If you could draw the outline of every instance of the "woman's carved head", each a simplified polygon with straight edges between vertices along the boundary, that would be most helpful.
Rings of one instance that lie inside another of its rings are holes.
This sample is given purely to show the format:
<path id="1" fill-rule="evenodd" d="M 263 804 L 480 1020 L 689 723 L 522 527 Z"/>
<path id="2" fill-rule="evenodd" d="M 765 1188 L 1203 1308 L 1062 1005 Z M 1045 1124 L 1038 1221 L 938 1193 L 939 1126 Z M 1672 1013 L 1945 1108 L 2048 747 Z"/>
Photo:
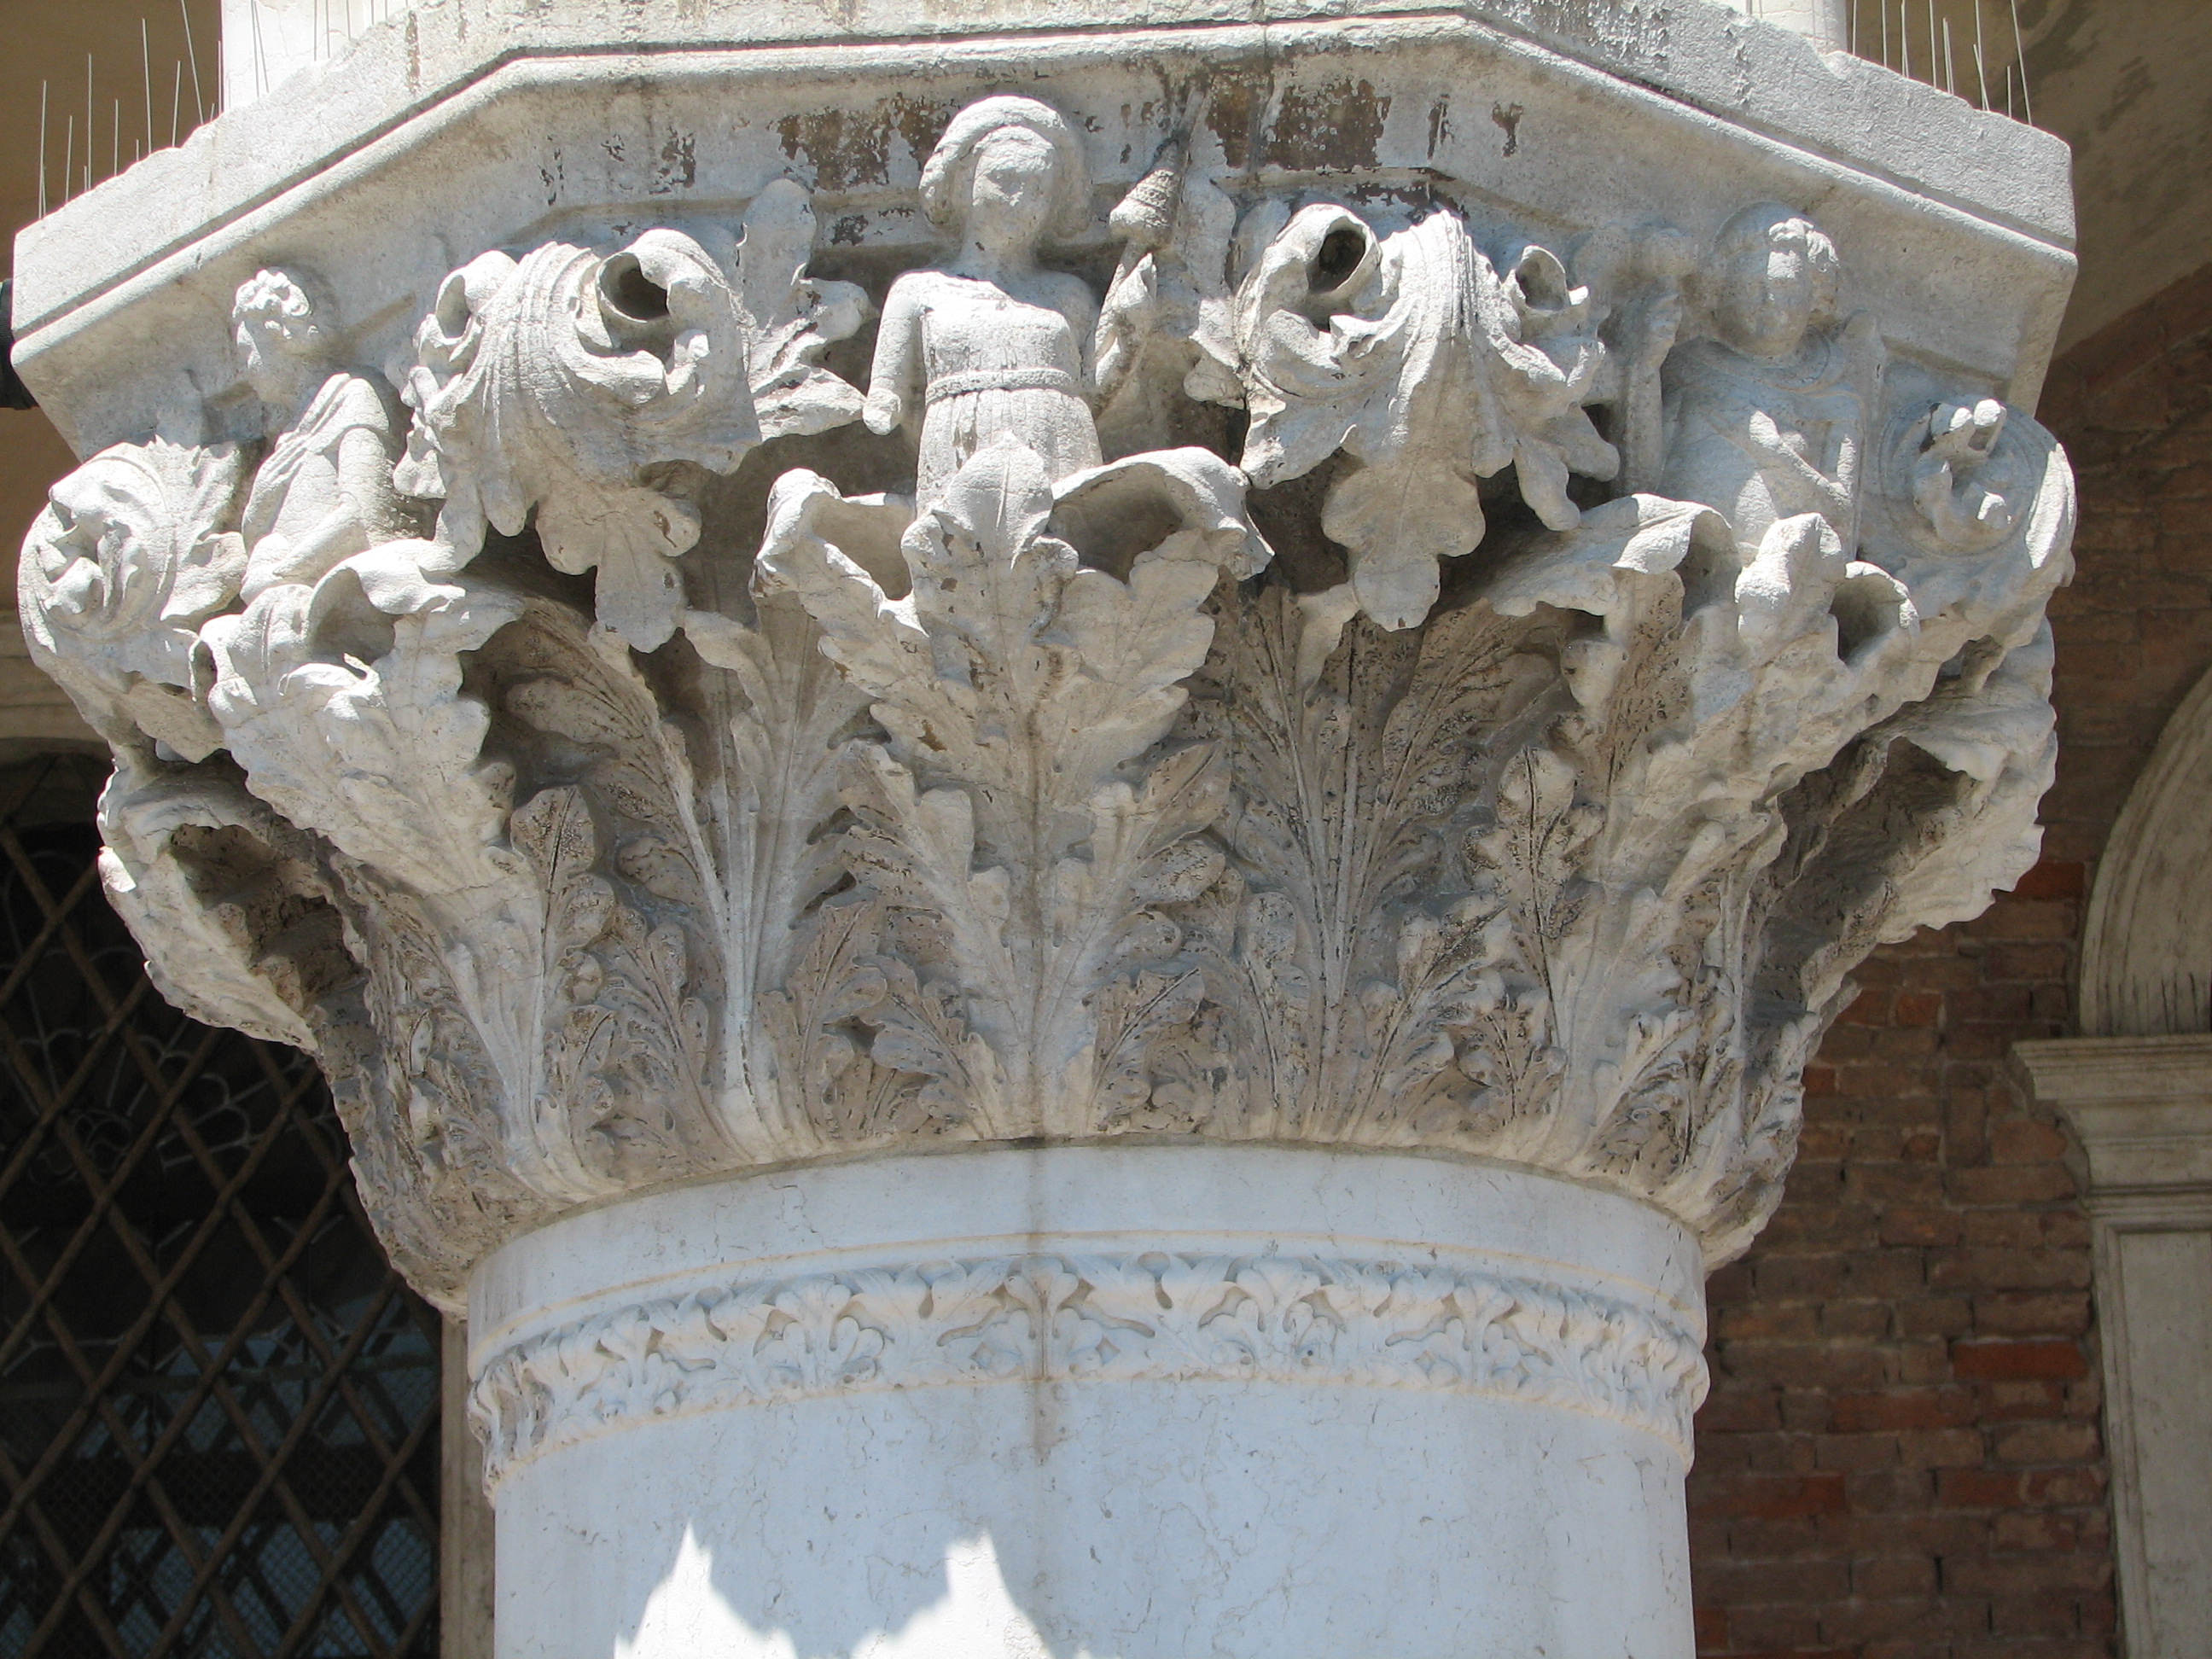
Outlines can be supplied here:
<path id="1" fill-rule="evenodd" d="M 1089 177 L 1082 149 L 1067 120 L 1045 104 L 1026 97 L 1003 95 L 984 99 L 957 114 L 927 161 L 921 180 L 922 204 L 932 222 L 944 227 L 963 226 L 970 238 L 992 246 L 1031 246 L 1046 235 L 1068 236 L 1079 233 L 1091 218 Z"/>
<path id="2" fill-rule="evenodd" d="M 1839 305 L 1841 264 L 1834 243 L 1809 219 L 1779 204 L 1764 203 L 1742 209 L 1728 222 L 1717 238 L 1708 276 L 1714 325 L 1726 343 L 1750 356 L 1771 359 L 1796 353 L 1812 328 L 1834 321 Z"/>

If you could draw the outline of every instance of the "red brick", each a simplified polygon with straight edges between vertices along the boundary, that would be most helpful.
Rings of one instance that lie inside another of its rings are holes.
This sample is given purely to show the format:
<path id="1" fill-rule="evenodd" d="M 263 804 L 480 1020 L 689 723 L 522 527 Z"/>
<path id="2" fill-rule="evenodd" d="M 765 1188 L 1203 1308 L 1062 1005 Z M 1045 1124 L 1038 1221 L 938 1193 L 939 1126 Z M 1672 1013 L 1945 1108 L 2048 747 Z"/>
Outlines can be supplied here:
<path id="1" fill-rule="evenodd" d="M 2077 1189 L 2073 1176 L 2063 1164 L 2049 1162 L 2033 1164 L 2009 1163 L 1993 1167 L 1951 1170 L 1946 1183 L 1952 1196 L 1960 1204 L 2014 1206 L 2071 1198 Z"/>
<path id="2" fill-rule="evenodd" d="M 2101 1468 L 2086 1468 L 2028 1470 L 2018 1477 L 2023 1501 L 2032 1504 L 2072 1505 L 2103 1503 L 2106 1488 L 2106 1475 Z"/>
<path id="3" fill-rule="evenodd" d="M 2057 1125 L 2027 1119 L 2011 1118 L 1990 1125 L 1990 1156 L 1994 1162 L 2003 1164 L 2053 1163 L 2063 1158 L 2068 1150 L 2068 1138 Z"/>
<path id="4" fill-rule="evenodd" d="M 1882 1433 L 1831 1433 L 1816 1437 L 1812 1443 L 1820 1468 L 1847 1473 L 1891 1467 L 1899 1462 L 1899 1437 Z"/>
<path id="5" fill-rule="evenodd" d="M 1851 1568 L 1851 1585 L 1854 1595 L 1884 1599 L 1908 1595 L 1927 1595 L 1937 1587 L 1937 1573 L 1935 1558 L 1923 1554 L 1887 1556 L 1855 1561 Z"/>
<path id="6" fill-rule="evenodd" d="M 1916 1430 L 1965 1425 L 1973 1421 L 1977 1404 L 1971 1390 L 1955 1388 L 1899 1389 L 1885 1393 L 1838 1395 L 1833 1401 L 1833 1425 L 1838 1432 Z"/>
<path id="7" fill-rule="evenodd" d="M 1745 1475 L 1723 1482 L 1730 1513 L 1760 1520 L 1785 1520 L 1841 1511 L 1845 1504 L 1845 1478 L 1838 1474 L 1825 1473 L 1798 1476 Z"/>
<path id="8" fill-rule="evenodd" d="M 1984 1340 L 1957 1343 L 1952 1353 L 1954 1371 L 1961 1379 L 2063 1380 L 2087 1376 L 2087 1364 L 2078 1343 L 2054 1339 L 2050 1340 Z"/>
<path id="9" fill-rule="evenodd" d="M 1947 1559 L 1940 1564 L 1943 1588 L 1967 1595 L 2033 1595 L 2063 1588 L 2100 1589 L 2110 1571 L 2107 1562 L 2075 1557 L 2043 1555 Z"/>
<path id="10" fill-rule="evenodd" d="M 1884 1243 L 1907 1245 L 1949 1245 L 1963 1241 L 1965 1222 L 1954 1212 L 1941 1208 L 1885 1208 L 1881 1219 L 1881 1237 Z"/>
<path id="11" fill-rule="evenodd" d="M 1978 1426 L 1965 1426 L 1957 1428 L 1908 1431 L 1899 1436 L 1899 1455 L 1901 1462 L 1923 1469 L 1980 1466 L 1985 1456 L 1984 1434 Z"/>
<path id="12" fill-rule="evenodd" d="M 2094 1425 L 2042 1422 L 2006 1425 L 1996 1431 L 1991 1440 L 1994 1455 L 2000 1462 L 2022 1463 L 2051 1463 L 2086 1461 L 2100 1454 L 2099 1433 Z"/>
<path id="13" fill-rule="evenodd" d="M 1939 993 L 1917 992 L 1900 994 L 1894 999 L 1891 1015 L 1893 1024 L 1901 1026 L 1934 1026 L 1938 1023 L 1944 1008 L 1944 999 Z"/>
<path id="14" fill-rule="evenodd" d="M 1930 1263 L 1929 1281 L 1934 1287 L 1988 1290 L 2087 1289 L 2090 1281 L 2089 1262 L 2085 1255 L 2030 1250 L 1965 1249 L 1944 1254 Z"/>
<path id="15" fill-rule="evenodd" d="M 1938 1475 L 1937 1501 L 1940 1506 L 1954 1509 L 2006 1509 L 2018 1506 L 2024 1499 L 2025 1486 L 2020 1472 L 1983 1468 L 1946 1469 Z"/>
<path id="16" fill-rule="evenodd" d="M 2078 863 L 2057 863 L 2046 858 L 2031 868 L 2013 888 L 2014 894 L 2021 898 L 2043 900 L 2082 898 L 2086 890 L 2082 866 Z"/>
<path id="17" fill-rule="evenodd" d="M 2088 1295 L 2074 1292 L 2023 1293 L 1999 1292 L 1973 1297 L 1971 1316 L 1973 1328 L 1990 1335 L 2079 1335 L 2088 1331 L 2092 1310 Z"/>
<path id="18" fill-rule="evenodd" d="M 2024 1511 L 1998 1515 L 1991 1524 L 1991 1542 L 1996 1548 L 2008 1552 L 2053 1553 L 2074 1550 L 2081 1541 L 2081 1527 L 2073 1517 L 2046 1511 Z"/>
<path id="19" fill-rule="evenodd" d="M 1753 1606 L 1735 1607 L 1729 1621 L 1734 1639 L 1745 1645 L 1740 1651 L 1749 1656 L 1772 1655 L 1777 1659 L 1801 1659 L 1812 1651 L 1818 1637 L 1818 1621 L 1813 1611 L 1805 1608 Z"/>

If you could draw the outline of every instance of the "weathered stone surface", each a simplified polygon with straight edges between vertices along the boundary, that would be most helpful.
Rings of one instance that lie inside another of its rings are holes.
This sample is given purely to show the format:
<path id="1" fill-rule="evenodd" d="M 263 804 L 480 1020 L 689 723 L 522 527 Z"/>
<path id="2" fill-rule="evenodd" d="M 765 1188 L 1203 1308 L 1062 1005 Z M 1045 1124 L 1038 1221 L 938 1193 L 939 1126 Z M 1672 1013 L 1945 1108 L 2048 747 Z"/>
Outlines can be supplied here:
<path id="1" fill-rule="evenodd" d="M 1091 1654 L 1690 1654 L 1680 1430 L 1704 1392 L 1697 1243 L 1650 1206 L 1529 1172 L 1411 1157 L 1191 1144 L 995 1150 L 738 1177 L 580 1212 L 514 1242 L 477 1276 L 471 1318 L 477 1411 L 491 1436 L 501 1550 L 502 1653 L 965 1659 Z M 1606 1595 L 1552 1594 L 1549 1585 L 1603 1565 Z"/>

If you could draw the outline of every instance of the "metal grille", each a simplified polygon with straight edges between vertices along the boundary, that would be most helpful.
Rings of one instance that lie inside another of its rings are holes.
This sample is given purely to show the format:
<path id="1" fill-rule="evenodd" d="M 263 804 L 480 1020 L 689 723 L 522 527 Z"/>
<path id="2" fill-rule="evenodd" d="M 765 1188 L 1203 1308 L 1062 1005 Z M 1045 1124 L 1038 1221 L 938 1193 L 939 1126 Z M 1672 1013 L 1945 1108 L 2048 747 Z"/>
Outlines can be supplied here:
<path id="1" fill-rule="evenodd" d="M 428 1657 L 436 1650 L 439 1318 L 391 1272 L 361 1212 L 325 1087 L 304 1055 L 190 1021 L 153 991 L 135 945 L 100 893 L 89 805 L 105 766 L 68 756 L 0 773 L 0 1659 Z"/>

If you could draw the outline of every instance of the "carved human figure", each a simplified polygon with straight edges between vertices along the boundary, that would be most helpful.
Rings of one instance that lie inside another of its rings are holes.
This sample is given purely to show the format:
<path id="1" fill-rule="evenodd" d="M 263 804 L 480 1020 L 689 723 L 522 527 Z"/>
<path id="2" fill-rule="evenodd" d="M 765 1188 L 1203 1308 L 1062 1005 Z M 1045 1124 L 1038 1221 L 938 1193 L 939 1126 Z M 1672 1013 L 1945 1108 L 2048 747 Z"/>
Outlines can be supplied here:
<path id="1" fill-rule="evenodd" d="M 1847 551 L 1854 545 L 1865 432 L 1881 371 L 1884 349 L 1870 316 L 1863 312 L 1838 325 L 1841 265 L 1834 244 L 1810 219 L 1769 202 L 1746 208 L 1729 219 L 1717 239 L 1704 285 L 1715 337 L 1681 346 L 1668 360 L 1663 374 L 1668 440 L 1665 494 L 1715 507 L 1729 519 L 1741 544 L 1756 547 L 1776 522 L 1811 512 L 1826 520 Z"/>
<path id="2" fill-rule="evenodd" d="M 925 209 L 933 222 L 958 230 L 958 249 L 945 264 L 905 273 L 894 283 L 884 306 L 864 416 L 871 430 L 882 434 L 919 423 L 918 504 L 934 500 L 960 467 L 1000 434 L 1018 434 L 1058 479 L 1101 462 L 1095 417 L 1097 302 L 1082 278 L 1040 266 L 1037 250 L 1045 235 L 1080 230 L 1089 213 L 1088 171 L 1073 128 L 1054 109 L 1024 96 L 995 96 L 967 107 L 956 117 L 927 161 L 921 185 Z"/>
<path id="3" fill-rule="evenodd" d="M 2003 437 L 2008 418 L 2006 406 L 1994 398 L 1948 399 L 1933 406 L 1917 425 L 1913 435 L 1919 447 L 1911 472 L 1912 501 L 1940 544 L 1948 547 L 1974 547 L 1991 544 L 2011 529 L 2015 514 L 2006 496 L 1992 487 L 1990 463 Z"/>
<path id="4" fill-rule="evenodd" d="M 249 556 L 240 594 L 248 601 L 279 583 L 312 584 L 353 554 L 414 534 L 413 514 L 394 487 L 392 471 L 401 453 L 405 419 L 387 387 L 338 363 L 331 310 L 294 271 L 264 269 L 238 288 L 233 308 L 234 337 L 243 376 L 260 401 L 271 445 L 255 475 L 240 526 Z"/>

